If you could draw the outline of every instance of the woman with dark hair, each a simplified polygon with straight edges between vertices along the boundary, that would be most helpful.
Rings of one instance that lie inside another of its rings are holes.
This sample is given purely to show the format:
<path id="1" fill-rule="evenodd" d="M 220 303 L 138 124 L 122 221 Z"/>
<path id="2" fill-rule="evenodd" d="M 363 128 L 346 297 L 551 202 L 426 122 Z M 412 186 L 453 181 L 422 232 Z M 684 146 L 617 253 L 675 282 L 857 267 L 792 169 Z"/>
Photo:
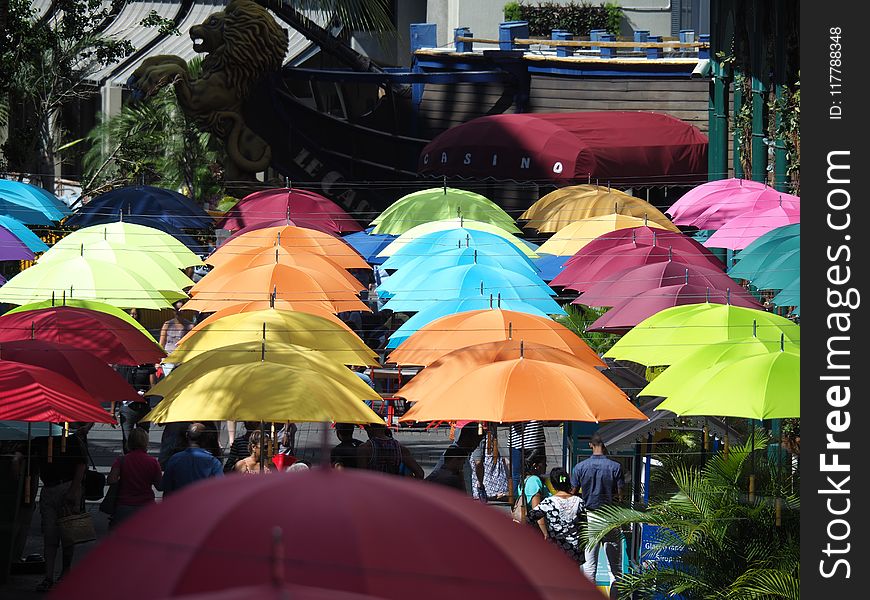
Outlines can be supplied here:
<path id="1" fill-rule="evenodd" d="M 546 458 L 545 453 L 541 450 L 536 449 L 528 453 L 526 457 L 525 464 L 523 468 L 525 477 L 522 485 L 522 489 L 517 489 L 520 502 L 525 502 L 524 506 L 526 515 L 540 504 L 545 498 L 549 497 L 550 493 L 548 488 L 541 478 L 546 464 Z M 544 524 L 540 523 L 538 524 L 545 537 L 547 532 Z M 531 520 L 530 523 L 535 524 Z"/>
<path id="2" fill-rule="evenodd" d="M 268 434 L 261 436 L 261 430 L 254 430 L 251 434 L 248 441 L 248 446 L 249 456 L 246 458 L 237 462 L 233 468 L 234 472 L 253 474 L 259 474 L 261 467 L 260 463 L 262 453 L 267 451 L 270 443 L 270 438 Z M 268 473 L 272 471 L 272 464 L 271 460 L 265 460 L 263 464 L 263 472 Z"/>
<path id="3" fill-rule="evenodd" d="M 129 452 L 114 461 L 107 479 L 109 484 L 118 482 L 118 493 L 117 502 L 109 524 L 113 528 L 143 507 L 155 503 L 155 495 L 152 488 L 160 489 L 162 474 L 158 461 L 147 453 L 149 438 L 148 431 L 134 426 L 127 440 Z"/>
<path id="4" fill-rule="evenodd" d="M 550 483 L 556 491 L 555 495 L 549 496 L 528 511 L 527 516 L 530 523 L 544 523 L 544 537 L 557 545 L 580 566 L 585 562 L 584 551 L 580 538 L 580 530 L 585 511 L 582 499 L 578 496 L 571 494 L 571 483 L 567 471 L 560 467 L 550 470 Z"/>

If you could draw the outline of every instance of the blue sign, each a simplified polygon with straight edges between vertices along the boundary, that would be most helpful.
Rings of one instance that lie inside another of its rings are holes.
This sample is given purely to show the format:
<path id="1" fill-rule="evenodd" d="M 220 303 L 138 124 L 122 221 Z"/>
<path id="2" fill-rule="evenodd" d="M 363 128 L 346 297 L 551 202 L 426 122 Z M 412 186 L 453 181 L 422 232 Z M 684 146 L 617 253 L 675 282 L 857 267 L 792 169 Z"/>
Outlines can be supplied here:
<path id="1" fill-rule="evenodd" d="M 640 556 L 641 564 L 645 567 L 653 563 L 660 567 L 671 568 L 678 568 L 680 555 L 682 551 L 681 547 L 670 545 L 661 546 L 665 530 L 659 526 L 647 524 L 642 524 Z M 681 595 L 673 596 L 655 595 L 652 600 L 685 600 Z"/>

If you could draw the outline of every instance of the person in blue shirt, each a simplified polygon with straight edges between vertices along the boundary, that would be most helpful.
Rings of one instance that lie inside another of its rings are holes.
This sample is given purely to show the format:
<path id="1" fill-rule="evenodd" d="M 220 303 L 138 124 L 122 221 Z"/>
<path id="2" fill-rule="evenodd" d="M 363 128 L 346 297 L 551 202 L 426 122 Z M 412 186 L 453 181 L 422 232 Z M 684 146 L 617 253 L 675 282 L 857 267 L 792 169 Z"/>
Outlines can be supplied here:
<path id="1" fill-rule="evenodd" d="M 589 442 L 593 454 L 573 467 L 571 474 L 572 493 L 580 492 L 582 499 L 591 520 L 596 509 L 622 501 L 622 489 L 624 485 L 624 478 L 621 464 L 606 456 L 606 447 L 600 435 L 595 432 Z M 603 544 L 611 576 L 610 599 L 618 598 L 616 581 L 622 573 L 622 535 L 620 529 L 614 529 L 606 535 L 601 543 L 586 547 L 583 568 L 586 577 L 594 583 L 600 548 Z"/>
<path id="2" fill-rule="evenodd" d="M 185 436 L 188 445 L 186 449 L 171 456 L 166 465 L 163 476 L 163 490 L 164 496 L 171 494 L 194 482 L 216 476 L 223 476 L 223 469 L 220 461 L 212 454 L 200 446 L 206 433 L 206 426 L 201 423 L 193 423 L 188 426 Z"/>
<path id="3" fill-rule="evenodd" d="M 528 454 L 524 465 L 525 477 L 522 488 L 518 487 L 516 491 L 521 501 L 525 501 L 525 513 L 537 508 L 541 501 L 550 496 L 549 489 L 542 479 L 546 464 L 546 456 L 544 450 L 536 449 Z M 541 521 L 529 524 L 538 526 L 545 538 L 547 534 L 546 524 Z"/>

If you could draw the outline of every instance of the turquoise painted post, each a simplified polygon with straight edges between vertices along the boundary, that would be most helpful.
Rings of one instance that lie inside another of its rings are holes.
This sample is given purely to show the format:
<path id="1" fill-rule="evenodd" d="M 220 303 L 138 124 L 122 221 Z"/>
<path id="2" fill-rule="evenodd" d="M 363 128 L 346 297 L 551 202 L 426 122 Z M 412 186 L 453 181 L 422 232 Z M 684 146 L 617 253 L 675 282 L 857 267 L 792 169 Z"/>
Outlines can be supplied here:
<path id="1" fill-rule="evenodd" d="M 766 133 L 765 128 L 764 110 L 766 87 L 761 77 L 753 74 L 751 79 L 752 127 L 751 147 L 752 157 L 751 161 L 752 177 L 753 181 L 764 182 L 767 178 L 767 146 L 765 142 Z"/>
<path id="2" fill-rule="evenodd" d="M 712 82 L 711 86 L 709 136 L 710 144 L 708 156 L 708 180 L 715 180 L 727 178 L 728 131 L 726 69 L 724 65 L 715 58 L 711 58 L 712 64 Z"/>

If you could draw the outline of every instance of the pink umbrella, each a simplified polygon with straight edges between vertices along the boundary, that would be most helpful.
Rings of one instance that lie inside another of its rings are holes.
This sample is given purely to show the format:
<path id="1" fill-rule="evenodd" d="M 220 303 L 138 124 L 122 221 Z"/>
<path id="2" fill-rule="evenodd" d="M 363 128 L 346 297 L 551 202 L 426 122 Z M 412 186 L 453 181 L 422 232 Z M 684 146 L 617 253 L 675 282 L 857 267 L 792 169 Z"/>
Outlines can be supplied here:
<path id="1" fill-rule="evenodd" d="M 717 269 L 711 269 L 701 265 L 689 264 L 673 260 L 634 267 L 621 271 L 606 279 L 591 285 L 574 303 L 590 306 L 614 306 L 643 292 L 673 286 L 688 285 L 704 287 L 722 291 L 731 289 L 732 296 L 744 298 L 747 302 L 754 302 L 754 297 L 729 276 Z"/>
<path id="2" fill-rule="evenodd" d="M 700 229 L 717 229 L 733 218 L 745 212 L 772 208 L 782 203 L 788 205 L 799 205 L 800 197 L 780 192 L 760 182 L 732 178 L 708 182 L 691 190 L 674 203 L 666 212 L 675 224 L 696 226 Z"/>
<path id="3" fill-rule="evenodd" d="M 288 219 L 302 226 L 319 225 L 313 228 L 339 234 L 362 231 L 362 227 L 340 206 L 331 200 L 314 192 L 291 188 L 279 188 L 256 192 L 245 197 L 230 209 L 223 218 L 217 222 L 216 227 L 234 230 L 257 224 L 274 223 L 279 220 L 284 225 Z"/>
<path id="4" fill-rule="evenodd" d="M 763 234 L 779 227 L 800 222 L 800 205 L 781 204 L 771 208 L 746 212 L 732 219 L 722 226 L 703 243 L 708 247 L 726 248 L 734 250 L 743 249 Z"/>
<path id="5" fill-rule="evenodd" d="M 762 310 L 761 305 L 750 296 L 746 297 L 725 291 L 701 286 L 684 284 L 662 287 L 646 291 L 618 303 L 590 325 L 587 331 L 614 333 L 625 333 L 647 318 L 665 309 L 686 304 L 710 303 L 727 304 Z M 580 303 L 579 299 L 573 303 Z"/>

